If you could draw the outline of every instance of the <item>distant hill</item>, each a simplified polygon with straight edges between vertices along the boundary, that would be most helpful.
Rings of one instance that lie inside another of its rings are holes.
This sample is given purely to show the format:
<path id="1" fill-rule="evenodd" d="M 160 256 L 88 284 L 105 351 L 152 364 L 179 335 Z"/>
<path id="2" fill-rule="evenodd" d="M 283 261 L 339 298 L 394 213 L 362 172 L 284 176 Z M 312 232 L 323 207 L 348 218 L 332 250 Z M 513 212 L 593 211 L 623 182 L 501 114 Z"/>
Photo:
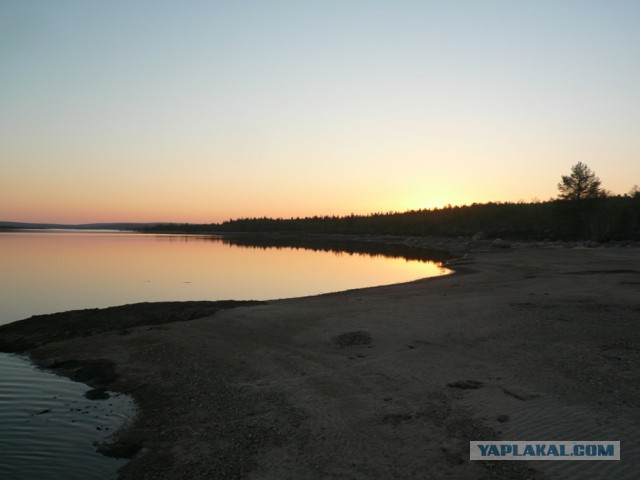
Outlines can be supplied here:
<path id="1" fill-rule="evenodd" d="M 124 230 L 137 230 L 152 227 L 159 225 L 168 225 L 165 223 L 156 222 L 150 223 L 102 223 L 80 224 L 59 224 L 37 223 L 12 222 L 0 221 L 0 229 L 79 229 Z"/>

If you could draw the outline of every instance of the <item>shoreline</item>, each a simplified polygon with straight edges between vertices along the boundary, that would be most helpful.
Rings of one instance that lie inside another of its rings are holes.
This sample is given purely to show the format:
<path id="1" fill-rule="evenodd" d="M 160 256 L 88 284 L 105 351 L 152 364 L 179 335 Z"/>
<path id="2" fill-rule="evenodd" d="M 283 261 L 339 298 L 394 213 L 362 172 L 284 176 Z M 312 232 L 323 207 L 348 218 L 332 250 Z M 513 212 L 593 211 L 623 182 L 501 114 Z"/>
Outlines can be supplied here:
<path id="1" fill-rule="evenodd" d="M 119 478 L 485 478 L 542 478 L 559 474 L 564 478 L 633 478 L 640 464 L 640 428 L 639 327 L 634 320 L 640 311 L 640 251 L 636 249 L 564 249 L 516 248 L 473 252 L 466 259 L 449 264 L 454 274 L 413 282 L 219 309 L 163 316 L 167 305 L 157 310 L 164 321 L 102 329 L 97 326 L 54 340 L 37 327 L 55 319 L 45 315 L 31 322 L 46 343 L 35 347 L 17 321 L 0 330 L 0 340 L 22 336 L 31 359 L 38 365 L 72 377 L 88 365 L 95 375 L 82 381 L 133 395 L 142 413 L 104 452 L 130 455 L 143 448 L 124 468 Z M 527 462 L 469 462 L 468 441 L 493 439 L 554 440 L 623 440 L 622 462 Z M 458 388 L 471 379 L 478 388 Z M 148 304 L 140 313 L 143 318 L 155 304 Z M 189 307 L 176 301 L 176 312 Z M 100 379 L 100 371 L 114 374 Z M 89 317 L 103 311 L 85 311 Z"/>

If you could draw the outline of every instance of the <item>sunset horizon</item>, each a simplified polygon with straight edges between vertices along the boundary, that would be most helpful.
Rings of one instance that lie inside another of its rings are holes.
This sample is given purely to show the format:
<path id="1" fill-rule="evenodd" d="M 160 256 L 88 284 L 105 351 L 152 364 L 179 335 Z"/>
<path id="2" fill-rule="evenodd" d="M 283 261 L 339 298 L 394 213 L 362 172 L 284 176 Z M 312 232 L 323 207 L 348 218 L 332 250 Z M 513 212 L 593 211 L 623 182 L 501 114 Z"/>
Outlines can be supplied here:
<path id="1" fill-rule="evenodd" d="M 589 165 L 613 194 L 623 194 L 640 181 L 640 100 L 639 33 L 634 20 L 640 16 L 638 3 L 622 2 L 610 6 L 594 1 L 516 3 L 503 1 L 486 4 L 464 0 L 449 3 L 411 2 L 377 3 L 341 2 L 307 5 L 289 1 L 251 3 L 250 7 L 192 0 L 179 6 L 155 2 L 111 2 L 101 5 L 70 1 L 47 3 L 4 2 L 0 7 L 5 23 L 0 72 L 6 83 L 0 95 L 0 220 L 74 223 L 124 221 L 218 222 L 233 218 L 365 214 L 497 201 L 513 202 L 555 198 L 557 181 L 578 161 Z"/>
<path id="2" fill-rule="evenodd" d="M 159 215 L 140 218 L 105 217 L 97 219 L 90 217 L 80 217 L 76 220 L 72 219 L 60 221 L 56 216 L 43 220 L 38 217 L 30 218 L 0 218 L 0 222 L 12 223 L 43 224 L 76 225 L 132 223 L 137 224 L 169 223 L 176 224 L 215 224 L 242 219 L 260 218 L 283 219 L 288 219 L 318 217 L 324 217 L 368 216 L 382 214 L 400 214 L 415 211 L 426 211 L 442 209 L 453 207 L 465 207 L 477 204 L 529 203 L 537 203 L 551 201 L 556 197 L 543 200 L 536 198 L 527 200 L 519 199 L 515 201 L 489 200 L 485 202 L 467 202 L 455 204 L 447 202 L 429 207 L 424 207 L 400 209 L 382 209 L 371 211 L 345 211 L 340 213 L 332 212 L 312 212 L 301 214 L 276 214 L 272 215 L 260 214 L 245 214 L 232 217 L 222 217 L 214 220 L 205 218 L 201 220 L 177 219 L 169 219 L 163 218 Z"/>

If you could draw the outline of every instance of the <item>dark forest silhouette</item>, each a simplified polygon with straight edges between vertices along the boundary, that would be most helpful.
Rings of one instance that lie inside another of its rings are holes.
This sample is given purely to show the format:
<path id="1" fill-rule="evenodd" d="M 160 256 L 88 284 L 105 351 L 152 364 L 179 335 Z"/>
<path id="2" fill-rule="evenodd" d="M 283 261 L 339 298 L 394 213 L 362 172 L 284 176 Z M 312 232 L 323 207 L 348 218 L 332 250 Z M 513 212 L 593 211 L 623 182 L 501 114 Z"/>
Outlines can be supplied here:
<path id="1" fill-rule="evenodd" d="M 144 229 L 145 232 L 218 233 L 243 232 L 262 233 L 277 232 L 300 233 L 346 234 L 435 235 L 453 236 L 472 235 L 480 231 L 492 237 L 540 240 L 569 240 L 586 239 L 600 241 L 632 239 L 640 241 L 640 197 L 614 196 L 605 198 L 585 200 L 580 202 L 558 200 L 536 203 L 500 203 L 494 202 L 464 206 L 453 206 L 437 209 L 407 211 L 403 213 L 377 213 L 365 215 L 331 216 L 318 216 L 302 218 L 246 218 L 226 221 L 218 224 L 162 224 Z"/>
<path id="2" fill-rule="evenodd" d="M 144 228 L 146 232 L 222 233 L 273 233 L 356 234 L 468 236 L 480 232 L 493 237 L 535 240 L 592 240 L 602 242 L 632 239 L 640 241 L 640 191 L 636 186 L 627 195 L 611 195 L 600 187 L 601 181 L 585 164 L 579 163 L 572 167 L 571 175 L 564 176 L 558 186 L 560 194 L 558 199 L 541 202 L 496 202 L 401 212 L 375 213 L 364 215 L 298 217 L 294 218 L 244 218 L 209 224 L 161 224 Z"/>

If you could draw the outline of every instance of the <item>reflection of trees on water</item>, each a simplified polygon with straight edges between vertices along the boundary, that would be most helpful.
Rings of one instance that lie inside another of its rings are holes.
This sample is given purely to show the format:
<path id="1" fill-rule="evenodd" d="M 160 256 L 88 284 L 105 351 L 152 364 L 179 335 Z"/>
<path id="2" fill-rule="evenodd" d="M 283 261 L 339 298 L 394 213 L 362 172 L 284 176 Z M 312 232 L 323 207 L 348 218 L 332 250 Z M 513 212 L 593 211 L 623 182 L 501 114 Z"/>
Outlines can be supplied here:
<path id="1" fill-rule="evenodd" d="M 201 235 L 181 233 L 172 233 L 170 234 L 155 234 L 155 236 L 158 240 L 170 242 L 183 243 L 193 242 L 210 241 L 220 241 L 222 237 L 219 235 Z"/>
<path id="2" fill-rule="evenodd" d="M 448 252 L 437 250 L 430 250 L 402 245 L 360 240 L 339 240 L 323 238 L 299 237 L 294 235 L 288 236 L 249 234 L 201 235 L 179 234 L 161 234 L 156 237 L 160 241 L 177 242 L 218 242 L 225 245 L 243 248 L 264 250 L 271 249 L 300 249 L 332 253 L 338 256 L 346 255 L 353 256 L 353 255 L 388 258 L 440 263 L 451 258 Z"/>
<path id="3" fill-rule="evenodd" d="M 316 251 L 329 252 L 339 256 L 344 255 L 353 255 L 399 259 L 438 262 L 442 262 L 452 257 L 446 252 L 429 250 L 401 245 L 362 241 L 316 239 L 312 238 L 257 236 L 246 236 L 225 236 L 221 238 L 222 243 L 244 248 L 263 249 L 302 249 Z"/>

